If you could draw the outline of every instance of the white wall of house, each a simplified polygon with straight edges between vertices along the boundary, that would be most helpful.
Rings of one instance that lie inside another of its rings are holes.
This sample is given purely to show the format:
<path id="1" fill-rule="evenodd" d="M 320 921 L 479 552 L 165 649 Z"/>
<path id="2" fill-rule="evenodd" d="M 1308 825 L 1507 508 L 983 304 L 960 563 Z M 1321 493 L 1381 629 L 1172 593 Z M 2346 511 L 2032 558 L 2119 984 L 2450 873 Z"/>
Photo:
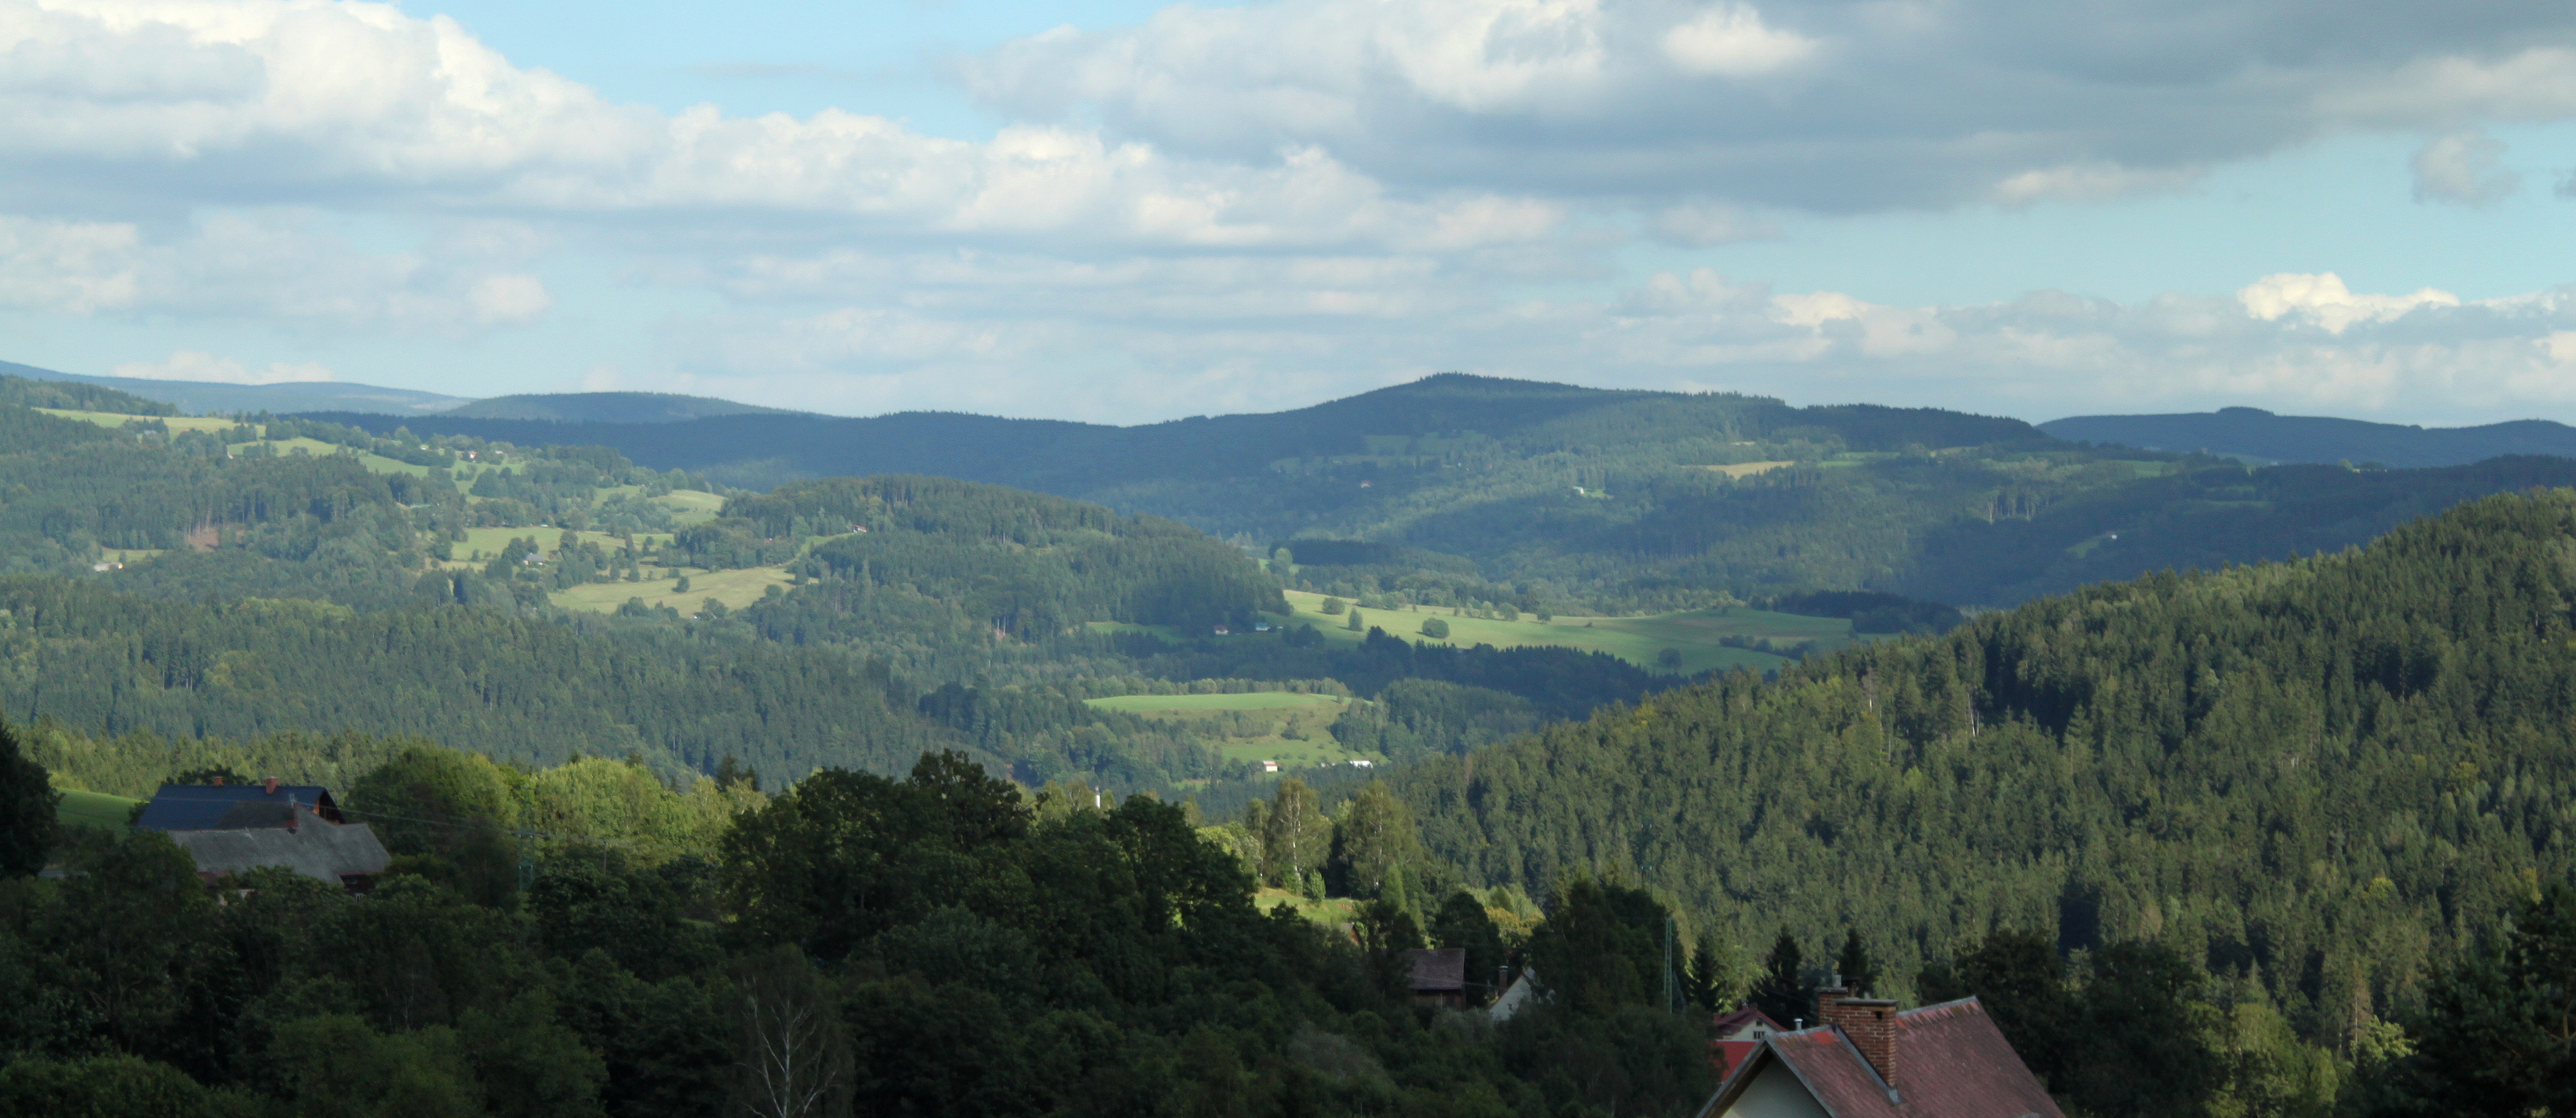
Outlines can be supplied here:
<path id="1" fill-rule="evenodd" d="M 1830 1118 L 1828 1113 L 1785 1064 L 1774 1060 L 1765 1066 L 1721 1118 Z"/>

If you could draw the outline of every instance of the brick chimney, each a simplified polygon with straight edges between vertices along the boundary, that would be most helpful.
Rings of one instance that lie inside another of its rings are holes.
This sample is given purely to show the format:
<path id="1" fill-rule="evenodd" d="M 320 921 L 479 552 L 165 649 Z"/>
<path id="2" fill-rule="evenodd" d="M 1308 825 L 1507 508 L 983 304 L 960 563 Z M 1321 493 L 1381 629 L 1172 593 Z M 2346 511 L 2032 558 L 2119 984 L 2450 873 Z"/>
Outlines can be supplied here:
<path id="1" fill-rule="evenodd" d="M 264 793 L 270 795 L 275 795 L 279 782 L 279 778 L 273 776 L 265 777 L 264 784 Z"/>
<path id="2" fill-rule="evenodd" d="M 1892 1000 L 1858 997 L 1840 987 L 1819 992 L 1819 1004 L 1823 1022 L 1840 1030 L 1892 1090 L 1899 1086 L 1896 1013 L 1898 1004 Z"/>

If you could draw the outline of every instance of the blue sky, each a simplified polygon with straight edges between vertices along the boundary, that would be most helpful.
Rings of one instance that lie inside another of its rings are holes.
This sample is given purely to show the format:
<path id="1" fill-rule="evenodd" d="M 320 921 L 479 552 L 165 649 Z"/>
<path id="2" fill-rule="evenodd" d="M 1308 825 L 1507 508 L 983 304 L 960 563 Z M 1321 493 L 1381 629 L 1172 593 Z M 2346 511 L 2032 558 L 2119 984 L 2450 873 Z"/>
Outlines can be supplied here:
<path id="1" fill-rule="evenodd" d="M 334 378 L 470 395 L 589 388 L 683 391 L 851 414 L 935 407 L 1123 422 L 1300 405 L 1448 369 L 1599 384 L 1942 406 L 2031 417 L 2237 405 L 2437 424 L 2576 414 L 2576 306 L 2567 305 L 2576 144 L 2576 19 L 2543 6 L 2275 3 L 1581 0 L 1282 0 L 1253 4 L 769 4 L 733 11 L 660 3 L 290 5 L 258 0 L 0 0 L 0 232 L 0 357 L 77 372 L 248 381 Z"/>

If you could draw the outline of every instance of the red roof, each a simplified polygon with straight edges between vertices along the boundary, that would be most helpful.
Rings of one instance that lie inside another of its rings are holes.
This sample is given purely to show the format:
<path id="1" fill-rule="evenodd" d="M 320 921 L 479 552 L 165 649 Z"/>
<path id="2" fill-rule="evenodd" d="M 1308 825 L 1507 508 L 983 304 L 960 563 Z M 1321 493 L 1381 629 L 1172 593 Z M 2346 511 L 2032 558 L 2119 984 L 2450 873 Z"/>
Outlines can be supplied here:
<path id="1" fill-rule="evenodd" d="M 1785 1032 L 1789 1029 L 1756 1008 L 1746 1007 L 1716 1016 L 1712 1022 L 1714 1032 L 1721 1040 L 1732 1040 L 1749 1027 L 1757 1024 L 1765 1026 L 1769 1032 Z"/>
<path id="2" fill-rule="evenodd" d="M 1896 1077 L 1893 1091 L 1842 1032 L 1829 1026 L 1776 1034 L 1768 1038 L 1701 1113 L 1712 1117 L 1726 1114 L 1738 1095 L 1772 1062 L 1782 1063 L 1833 1118 L 2064 1118 L 2060 1110 L 1973 997 L 1896 1014 Z"/>

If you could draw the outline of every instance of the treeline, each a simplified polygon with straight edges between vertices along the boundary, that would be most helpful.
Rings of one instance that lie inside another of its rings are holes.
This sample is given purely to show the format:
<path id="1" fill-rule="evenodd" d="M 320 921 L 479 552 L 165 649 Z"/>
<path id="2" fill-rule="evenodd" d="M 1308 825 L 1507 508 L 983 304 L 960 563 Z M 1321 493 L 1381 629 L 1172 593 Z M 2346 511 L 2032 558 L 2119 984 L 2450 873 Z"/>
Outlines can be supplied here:
<path id="1" fill-rule="evenodd" d="M 0 405 L 80 411 L 90 411 L 139 416 L 177 416 L 178 410 L 171 404 L 145 399 L 108 387 L 75 382 L 37 380 L 11 375 L 0 375 Z"/>
<path id="2" fill-rule="evenodd" d="M 617 762 L 581 761 L 581 779 L 495 768 L 476 757 L 413 745 L 359 779 L 348 803 L 381 830 L 397 862 L 364 900 L 277 869 L 199 887 L 188 857 L 164 836 L 91 834 L 52 844 L 67 876 L 33 879 L 48 842 L 0 861 L 0 1104 L 13 1112 L 239 1116 L 279 1111 L 454 1116 L 789 1114 L 1607 1114 L 1684 1111 L 1714 1087 L 1696 1027 L 1651 1004 L 1630 963 L 1651 953 L 1664 909 L 1628 892 L 1576 889 L 1527 944 L 1530 957 L 1561 970 L 1591 995 L 1533 1007 L 1504 1024 L 1410 1005 L 1400 950 L 1425 941 L 1407 919 L 1373 920 L 1360 940 L 1251 901 L 1252 879 L 1231 855 L 1194 833 L 1183 811 L 1137 796 L 1105 809 L 1044 795 L 1034 802 L 954 753 L 923 756 L 904 780 L 827 769 L 773 798 L 708 782 L 686 795 L 640 788 L 646 800 L 705 799 L 721 824 L 711 858 L 549 835 L 524 882 L 503 798 L 522 790 L 607 810 L 617 794 L 565 795 L 548 783 L 610 788 L 641 773 Z M 0 736 L 0 799 L 16 805 L 37 770 Z M 1465 940 L 1495 936 L 1463 894 L 1447 927 Z"/>

